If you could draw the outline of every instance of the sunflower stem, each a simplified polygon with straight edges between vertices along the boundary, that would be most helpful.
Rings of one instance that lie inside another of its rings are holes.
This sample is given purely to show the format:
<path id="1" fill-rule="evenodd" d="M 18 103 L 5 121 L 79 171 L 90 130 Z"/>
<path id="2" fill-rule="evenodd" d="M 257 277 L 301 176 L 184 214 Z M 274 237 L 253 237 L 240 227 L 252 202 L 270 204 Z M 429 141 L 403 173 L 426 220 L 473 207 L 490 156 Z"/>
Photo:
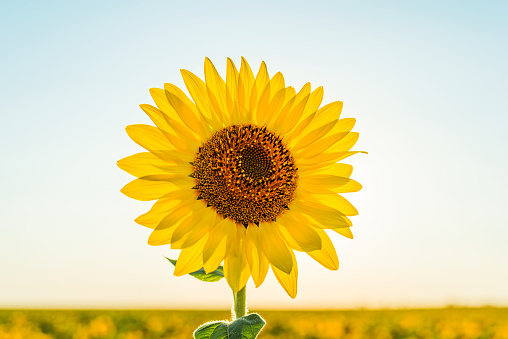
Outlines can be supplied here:
<path id="1" fill-rule="evenodd" d="M 241 290 L 237 292 L 233 292 L 234 298 L 234 313 L 233 318 L 236 319 L 240 318 L 246 315 L 247 311 L 246 306 L 246 286 L 244 286 Z"/>

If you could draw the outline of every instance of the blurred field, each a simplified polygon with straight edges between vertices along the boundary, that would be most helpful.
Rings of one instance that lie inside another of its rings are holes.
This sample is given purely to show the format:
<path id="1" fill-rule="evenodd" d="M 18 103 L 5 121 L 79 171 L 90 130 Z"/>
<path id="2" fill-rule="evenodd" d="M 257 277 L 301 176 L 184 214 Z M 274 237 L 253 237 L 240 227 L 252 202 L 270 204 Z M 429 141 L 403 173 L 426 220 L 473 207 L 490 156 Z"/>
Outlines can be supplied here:
<path id="1" fill-rule="evenodd" d="M 492 338 L 499 339 L 508 339 L 508 308 L 446 308 L 440 309 L 406 310 L 360 310 L 338 311 L 257 311 L 267 320 L 267 325 L 260 334 L 259 339 L 281 338 L 286 339 L 374 338 L 379 339 L 399 338 L 480 339 Z M 0 339 L 69 339 L 108 339 L 112 338 L 127 339 L 192 338 L 192 333 L 200 324 L 212 320 L 229 319 L 230 313 L 226 311 L 134 311 L 18 310 L 0 310 Z"/>

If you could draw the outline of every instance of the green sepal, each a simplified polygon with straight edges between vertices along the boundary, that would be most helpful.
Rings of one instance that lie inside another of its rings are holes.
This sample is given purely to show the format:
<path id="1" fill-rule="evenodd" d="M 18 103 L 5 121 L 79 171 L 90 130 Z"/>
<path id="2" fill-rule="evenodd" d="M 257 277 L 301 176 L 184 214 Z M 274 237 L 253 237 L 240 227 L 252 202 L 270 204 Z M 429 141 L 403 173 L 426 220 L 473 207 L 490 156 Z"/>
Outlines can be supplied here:
<path id="1" fill-rule="evenodd" d="M 256 338 L 259 333 L 266 323 L 262 317 L 255 313 L 253 313 L 237 319 L 231 323 L 223 321 L 208 323 L 199 327 L 194 333 L 194 339 L 251 339 Z"/>
<path id="2" fill-rule="evenodd" d="M 224 279 L 223 267 L 219 266 L 215 271 L 208 273 L 205 272 L 203 268 L 197 271 L 188 274 L 202 281 L 209 282 L 215 282 L 220 281 L 223 277 Z M 166 257 L 165 258 L 175 266 L 177 261 Z"/>

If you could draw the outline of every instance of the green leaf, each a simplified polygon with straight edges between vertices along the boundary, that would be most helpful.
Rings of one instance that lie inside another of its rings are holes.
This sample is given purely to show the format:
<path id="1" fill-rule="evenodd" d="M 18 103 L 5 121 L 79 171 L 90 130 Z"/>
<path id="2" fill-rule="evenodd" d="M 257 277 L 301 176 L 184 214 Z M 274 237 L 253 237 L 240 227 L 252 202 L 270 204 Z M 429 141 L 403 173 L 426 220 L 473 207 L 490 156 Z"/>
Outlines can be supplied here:
<path id="1" fill-rule="evenodd" d="M 219 266 L 215 271 L 208 273 L 205 272 L 203 268 L 197 271 L 188 274 L 202 281 L 209 282 L 215 282 L 220 281 L 223 277 L 224 279 L 223 267 Z M 166 257 L 166 259 L 172 263 L 175 267 L 177 261 Z"/>
<path id="2" fill-rule="evenodd" d="M 235 320 L 230 323 L 222 321 L 209 323 L 201 326 L 194 333 L 194 339 L 252 339 L 256 338 L 259 333 L 266 323 L 258 314 L 253 313 Z"/>
<path id="3" fill-rule="evenodd" d="M 266 323 L 262 317 L 256 313 L 252 313 L 236 320 L 229 324 L 229 334 L 230 338 L 234 339 L 239 338 L 243 338 L 247 339 L 256 338 L 259 333 Z"/>
<path id="4" fill-rule="evenodd" d="M 212 339 L 229 338 L 228 333 L 228 322 L 213 322 L 200 326 L 194 333 L 194 339 Z"/>

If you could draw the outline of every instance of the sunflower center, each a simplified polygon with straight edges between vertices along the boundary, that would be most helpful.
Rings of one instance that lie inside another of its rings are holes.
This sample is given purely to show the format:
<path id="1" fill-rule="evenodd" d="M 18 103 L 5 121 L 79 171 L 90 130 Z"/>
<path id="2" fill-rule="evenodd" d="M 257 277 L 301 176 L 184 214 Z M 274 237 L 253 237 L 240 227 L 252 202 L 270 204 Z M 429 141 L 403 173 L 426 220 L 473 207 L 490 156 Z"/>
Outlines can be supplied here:
<path id="1" fill-rule="evenodd" d="M 195 189 L 199 191 L 198 199 L 202 199 L 222 216 L 230 219 L 247 227 L 251 223 L 273 221 L 284 212 L 289 204 L 293 200 L 298 176 L 293 157 L 280 138 L 276 136 L 263 127 L 248 124 L 229 126 L 217 132 L 201 146 L 193 163 L 194 169 L 193 175 L 196 181 Z"/>
<path id="2" fill-rule="evenodd" d="M 256 180 L 268 177 L 272 169 L 272 164 L 270 160 L 268 152 L 262 147 L 253 143 L 242 148 L 239 152 L 239 156 L 238 167 L 250 178 Z"/>

